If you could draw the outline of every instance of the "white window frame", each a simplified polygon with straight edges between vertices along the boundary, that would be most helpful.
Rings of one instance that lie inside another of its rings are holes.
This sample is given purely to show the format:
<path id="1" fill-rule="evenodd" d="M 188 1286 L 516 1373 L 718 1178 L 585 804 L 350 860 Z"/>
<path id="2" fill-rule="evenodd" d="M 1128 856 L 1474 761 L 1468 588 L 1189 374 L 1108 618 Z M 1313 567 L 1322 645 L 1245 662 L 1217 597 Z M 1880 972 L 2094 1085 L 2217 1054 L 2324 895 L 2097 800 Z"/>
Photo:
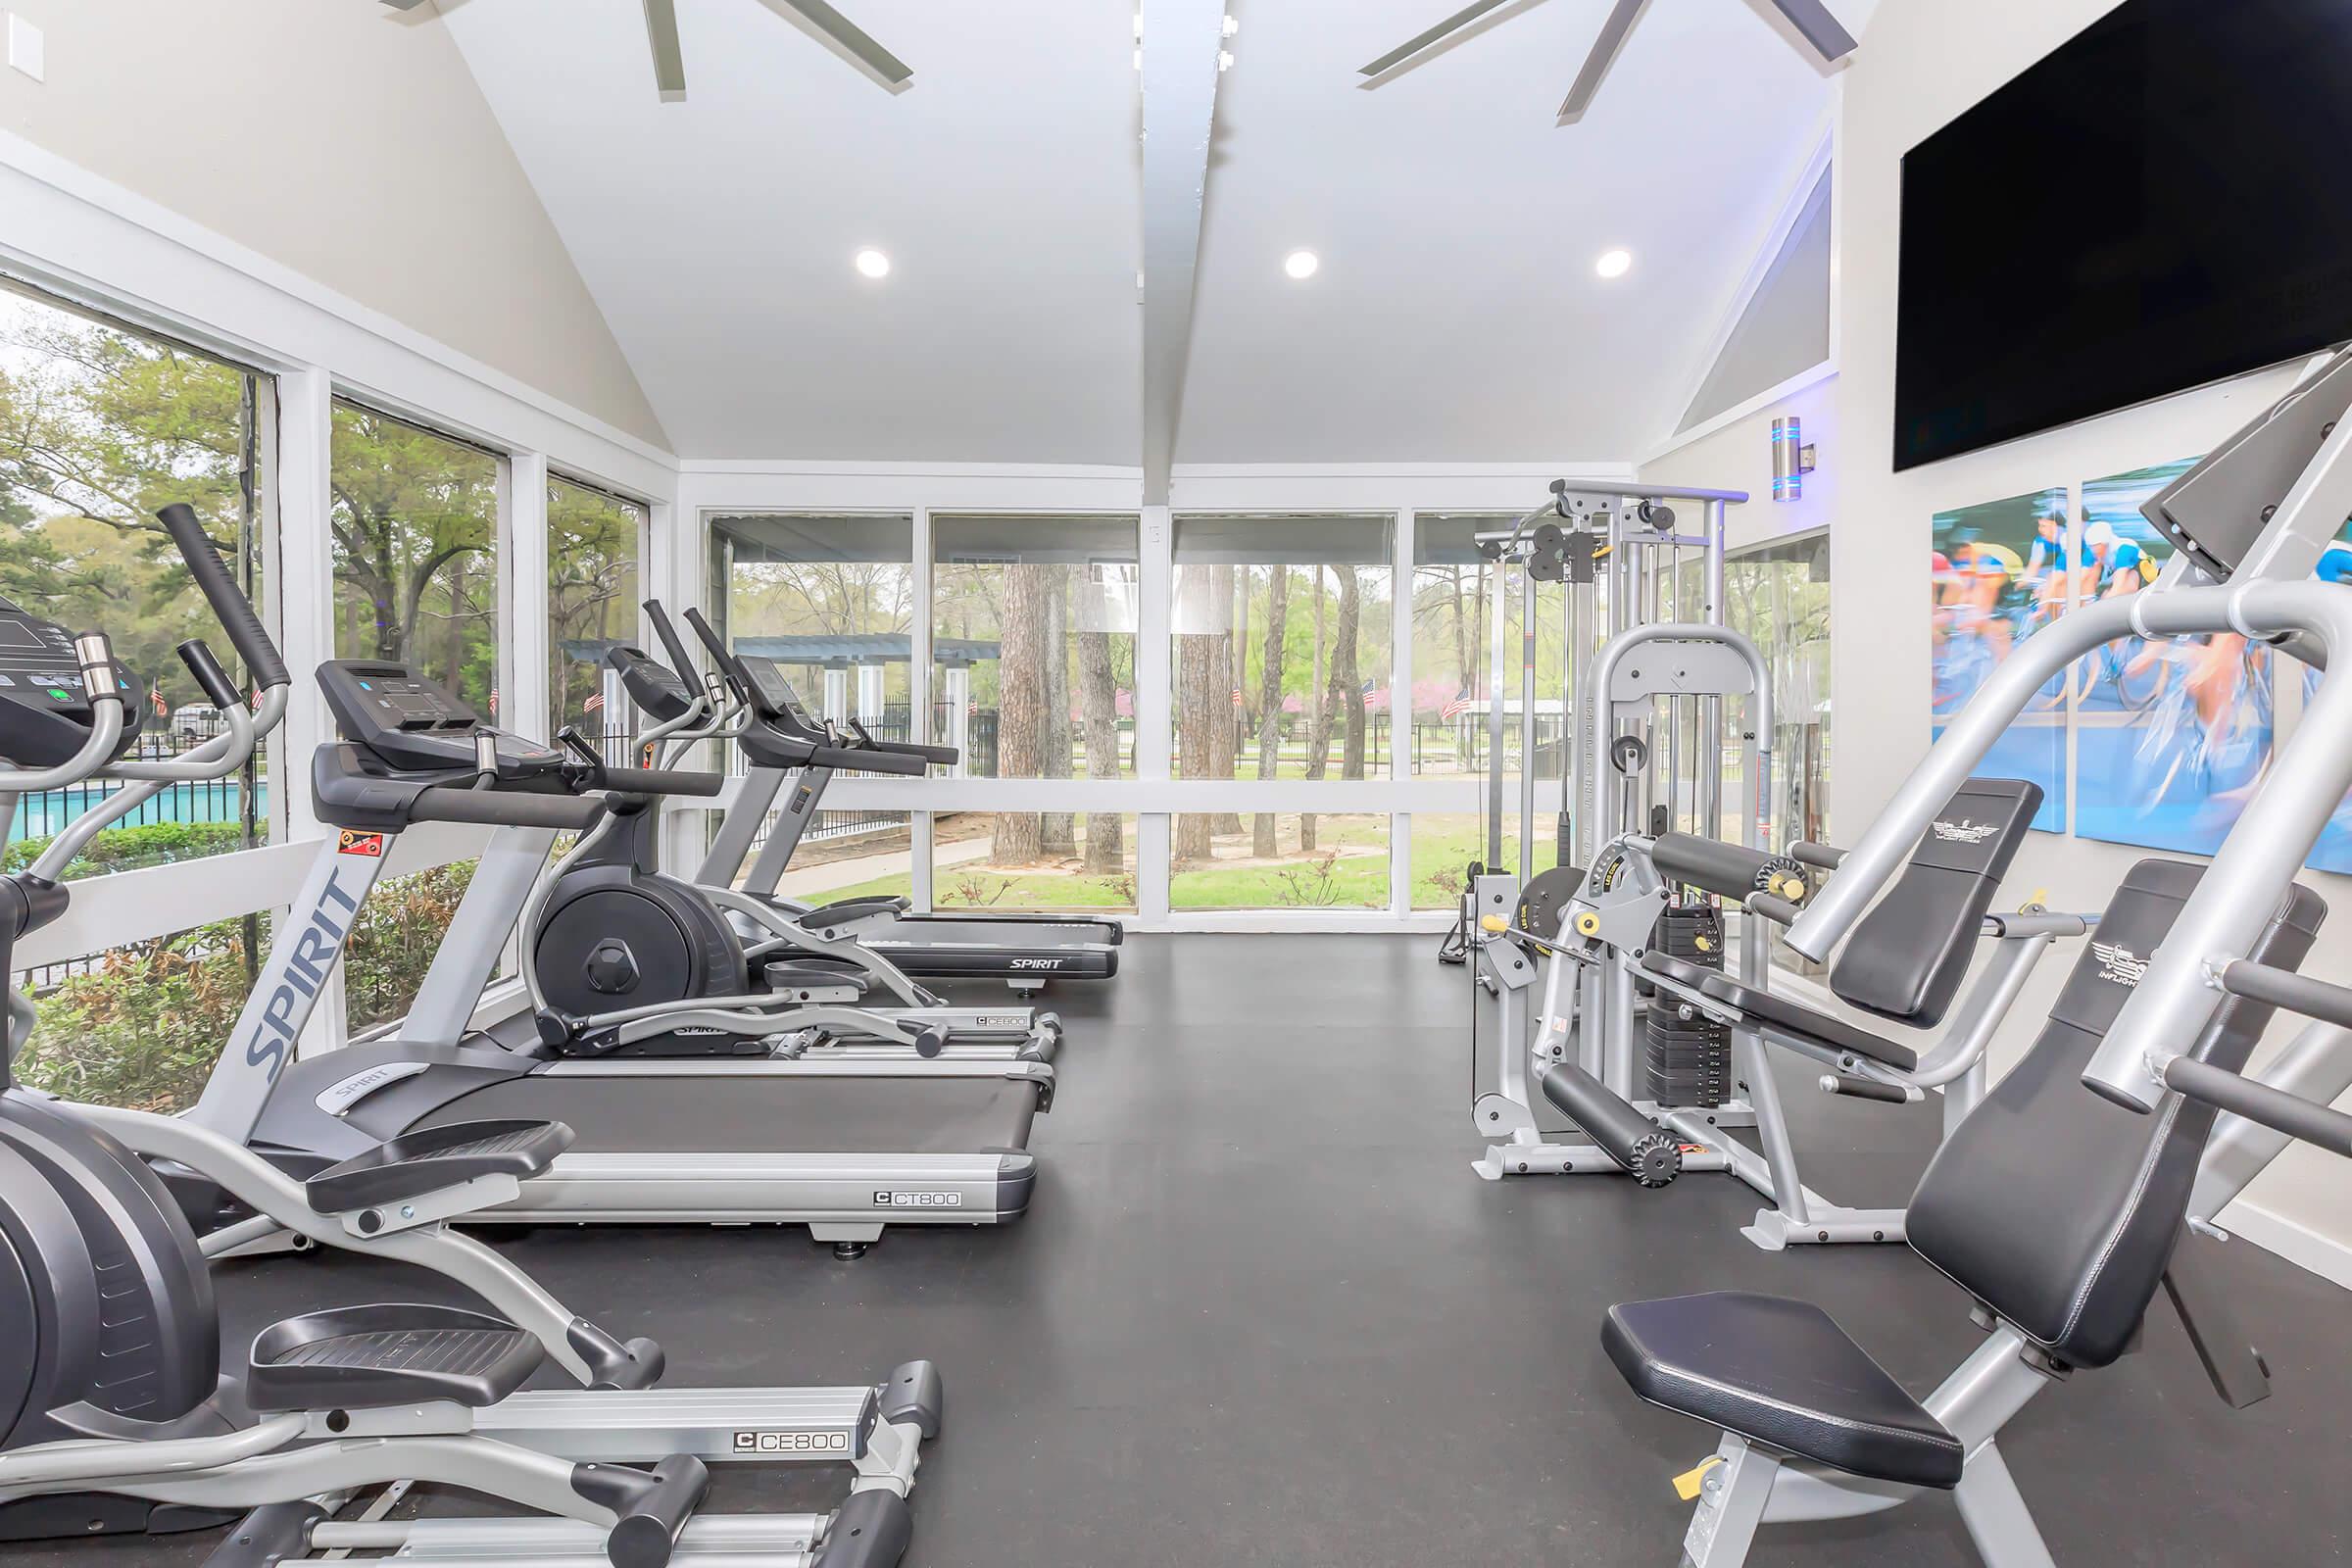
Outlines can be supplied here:
<path id="1" fill-rule="evenodd" d="M 503 458 L 498 540 L 502 708 L 533 729 L 545 724 L 546 476 L 551 469 L 647 508 L 640 580 L 649 594 L 678 597 L 670 553 L 653 547 L 674 533 L 677 461 L 669 454 L 13 135 L 0 132 L 0 207 L 11 219 L 0 238 L 0 273 L 128 325 L 175 339 L 274 379 L 276 404 L 265 408 L 263 523 L 267 615 L 296 683 L 284 725 L 270 746 L 274 843 L 259 849 L 78 881 L 68 914 L 18 945 L 16 962 L 27 969 L 289 904 L 325 831 L 310 813 L 308 758 L 332 728 L 308 675 L 331 652 L 333 586 L 327 528 L 333 398 L 340 395 L 465 440 Z M 484 831 L 434 824 L 404 834 L 386 870 L 395 875 L 478 855 Z M 303 1046 L 305 1053 L 345 1043 L 343 1008 L 320 1006 Z"/>
<path id="2" fill-rule="evenodd" d="M 1411 820 L 1414 813 L 1478 814 L 1483 805 L 1479 777 L 1418 778 L 1392 759 L 1389 778 L 1323 782 L 1172 779 L 1171 679 L 1172 518 L 1176 514 L 1382 514 L 1394 517 L 1390 690 L 1410 692 L 1412 675 L 1411 592 L 1415 521 L 1421 512 L 1520 514 L 1541 503 L 1550 480 L 1563 475 L 1602 482 L 1631 480 L 1629 465 L 1568 460 L 1557 465 L 1176 467 L 1169 507 L 1143 507 L 1141 469 L 1065 466 L 688 463 L 679 475 L 678 510 L 695 523 L 679 532 L 671 575 L 696 587 L 685 602 L 703 604 L 711 516 L 764 512 L 913 516 L 914 638 L 910 692 L 918 725 L 929 723 L 934 514 L 1138 514 L 1141 597 L 1137 648 L 1137 759 L 1132 779 L 840 778 L 833 784 L 827 806 L 908 812 L 913 826 L 914 903 L 932 908 L 932 816 L 936 811 L 1115 810 L 1136 817 L 1138 911 L 1128 922 L 1143 931 L 1440 931 L 1451 923 L 1452 912 L 1411 909 Z M 1261 809 L 1388 816 L 1390 824 L 1390 904 L 1380 910 L 1298 909 L 1177 911 L 1169 907 L 1169 824 L 1177 812 Z M 732 782 L 719 797 L 672 810 L 679 836 L 663 848 L 673 856 L 703 841 L 703 811 L 726 809 L 740 787 Z M 1539 789 L 1539 810 L 1558 809 L 1557 781 Z"/>

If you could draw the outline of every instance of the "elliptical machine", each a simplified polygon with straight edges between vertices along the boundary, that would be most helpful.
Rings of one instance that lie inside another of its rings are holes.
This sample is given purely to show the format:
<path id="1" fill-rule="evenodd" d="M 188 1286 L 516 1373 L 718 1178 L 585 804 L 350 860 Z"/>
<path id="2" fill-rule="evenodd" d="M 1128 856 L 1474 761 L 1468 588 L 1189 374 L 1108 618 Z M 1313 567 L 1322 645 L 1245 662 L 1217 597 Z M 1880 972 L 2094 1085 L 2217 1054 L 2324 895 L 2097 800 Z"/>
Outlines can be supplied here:
<path id="1" fill-rule="evenodd" d="M 898 900 L 852 901 L 861 906 L 795 912 L 728 888 L 698 885 L 657 870 L 658 796 L 625 794 L 629 769 L 612 772 L 616 793 L 605 820 L 562 858 L 523 918 L 530 950 L 523 970 L 545 1040 L 552 1048 L 625 1032 L 636 1054 L 761 1054 L 783 1034 L 799 1054 L 1050 1061 L 1063 1037 L 1059 1017 L 1023 1006 L 957 1007 L 920 986 L 888 958 L 859 945 L 855 926 Z M 810 747 L 802 764 L 921 776 L 941 749 Z M 648 738 L 688 744 L 715 731 L 690 728 L 697 712 L 682 711 Z M 685 656 L 665 615 L 650 601 L 647 607 L 677 660 Z M 697 612 L 686 612 L 690 622 L 720 659 L 726 651 Z M 579 756 L 594 760 L 593 749 L 568 729 L 560 738 Z M 691 1025 L 663 1033 L 664 1018 L 691 1014 Z M 631 649 L 615 651 L 645 663 L 648 656 Z M 748 748 L 760 745 L 748 729 L 738 736 Z M 736 668 L 729 677 L 749 684 L 752 676 Z M 877 989 L 889 994 L 879 1004 L 866 1000 Z"/>
<path id="2" fill-rule="evenodd" d="M 520 1120 L 447 1126 L 372 1147 L 301 1182 L 192 1120 L 70 1102 L 15 1084 L 12 1058 L 38 1022 L 30 1003 L 10 989 L 0 1049 L 0 1539 L 204 1528 L 255 1508 L 233 1543 L 240 1562 L 322 1561 L 360 1547 L 558 1566 L 600 1555 L 617 1568 L 662 1568 L 673 1555 L 727 1551 L 799 1568 L 888 1568 L 909 1539 L 905 1494 L 940 1413 L 939 1380 L 927 1363 L 906 1363 L 886 1383 L 843 1389 L 654 1391 L 664 1357 L 652 1340 L 620 1341 L 568 1311 L 522 1273 L 447 1223 L 514 1196 L 572 1141 L 563 1123 Z M 122 760 L 136 738 L 137 686 L 98 634 L 76 637 L 0 601 L 0 820 L 24 794 L 104 777 L 123 782 L 60 832 L 30 870 L 0 876 L 0 974 L 12 974 L 15 943 L 67 909 L 63 870 L 96 833 L 173 782 L 223 776 L 242 765 L 287 703 L 286 668 L 187 508 L 171 507 L 162 520 L 263 689 L 253 710 L 202 643 L 182 644 L 179 655 L 228 725 L 223 734 L 176 760 Z M 497 1313 L 422 1305 L 364 1305 L 304 1314 L 263 1330 L 242 1375 L 224 1376 L 208 1258 L 280 1226 L 318 1243 L 434 1268 L 482 1298 Z M 710 1461 L 847 1461 L 858 1475 L 838 1513 L 701 1517 Z M 319 1498 L 417 1481 L 460 1487 L 521 1504 L 524 1516 L 339 1524 Z M 200 1246 L 153 1162 L 172 1161 L 231 1193 L 256 1215 Z M 516 1392 L 546 1362 L 592 1390 Z"/>

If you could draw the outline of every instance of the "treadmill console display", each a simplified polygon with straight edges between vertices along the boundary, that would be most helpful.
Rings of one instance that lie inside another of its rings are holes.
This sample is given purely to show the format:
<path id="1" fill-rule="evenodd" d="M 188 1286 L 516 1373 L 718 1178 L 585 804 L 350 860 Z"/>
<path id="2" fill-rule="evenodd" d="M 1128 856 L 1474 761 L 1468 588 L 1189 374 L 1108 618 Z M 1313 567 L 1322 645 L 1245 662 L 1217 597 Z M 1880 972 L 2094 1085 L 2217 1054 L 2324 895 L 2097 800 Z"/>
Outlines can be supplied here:
<path id="1" fill-rule="evenodd" d="M 433 773 L 478 768 L 477 736 L 491 737 L 498 777 L 519 781 L 558 773 L 565 757 L 562 750 L 518 737 L 488 724 L 464 701 L 407 665 L 370 661 L 329 661 L 318 666 L 319 685 L 342 735 L 395 770 Z"/>
<path id="2" fill-rule="evenodd" d="M 774 660 L 765 656 L 739 653 L 736 657 L 752 683 L 755 702 L 764 716 L 782 716 L 804 729 L 813 730 L 817 727 L 810 716 L 798 701 L 797 696 Z"/>
<path id="3" fill-rule="evenodd" d="M 659 721 L 667 722 L 682 716 L 699 698 L 676 672 L 637 647 L 622 645 L 609 650 L 605 662 L 619 675 L 633 702 Z"/>
<path id="4" fill-rule="evenodd" d="M 18 767 L 48 767 L 70 760 L 88 737 L 94 718 L 69 629 L 29 613 L 7 599 L 0 599 L 0 757 Z M 148 702 L 143 688 L 118 661 L 114 667 L 124 706 L 122 742 L 115 755 L 122 756 L 135 744 L 147 713 Z"/>

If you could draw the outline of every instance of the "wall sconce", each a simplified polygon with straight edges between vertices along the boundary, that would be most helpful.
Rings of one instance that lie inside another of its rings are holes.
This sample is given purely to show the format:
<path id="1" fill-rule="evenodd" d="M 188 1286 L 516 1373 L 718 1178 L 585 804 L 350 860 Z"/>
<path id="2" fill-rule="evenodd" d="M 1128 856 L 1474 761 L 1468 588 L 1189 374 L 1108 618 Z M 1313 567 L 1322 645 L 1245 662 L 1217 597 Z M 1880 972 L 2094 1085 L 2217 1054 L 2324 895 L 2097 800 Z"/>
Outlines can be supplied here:
<path id="1" fill-rule="evenodd" d="M 1816 468 L 1816 447 L 1803 443 L 1800 417 L 1787 416 L 1773 419 L 1771 429 L 1772 455 L 1772 498 L 1776 503 L 1800 499 L 1803 492 L 1802 476 Z"/>

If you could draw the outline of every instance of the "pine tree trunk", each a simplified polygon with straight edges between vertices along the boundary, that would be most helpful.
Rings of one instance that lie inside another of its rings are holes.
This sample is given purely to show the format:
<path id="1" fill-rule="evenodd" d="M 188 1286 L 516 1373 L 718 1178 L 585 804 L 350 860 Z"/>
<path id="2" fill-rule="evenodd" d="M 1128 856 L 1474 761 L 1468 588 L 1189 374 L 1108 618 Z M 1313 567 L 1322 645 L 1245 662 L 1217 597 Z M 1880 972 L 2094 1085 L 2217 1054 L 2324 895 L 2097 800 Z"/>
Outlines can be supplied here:
<path id="1" fill-rule="evenodd" d="M 1359 676 L 1360 586 L 1354 566 L 1337 567 L 1340 590 L 1340 604 L 1331 685 L 1333 700 L 1344 718 L 1343 779 L 1363 779 L 1367 756 L 1367 718 L 1365 698 Z"/>
<path id="2" fill-rule="evenodd" d="M 1042 777 L 1069 778 L 1071 770 L 1072 740 L 1069 713 L 1067 622 L 1069 566 L 1057 564 L 1041 567 L 1048 582 L 1049 612 L 1046 641 L 1047 708 Z M 1041 853 L 1048 858 L 1074 858 L 1078 853 L 1074 812 L 1045 812 L 1041 819 Z"/>
<path id="3" fill-rule="evenodd" d="M 1047 573 L 1056 568 L 1021 562 L 1005 568 L 1004 599 L 1000 618 L 998 777 L 1034 778 L 1040 775 L 1046 737 L 1048 672 L 1045 641 L 1051 615 Z M 1035 862 L 1041 856 L 1041 818 L 1034 812 L 998 812 L 993 819 L 992 864 L 1021 865 Z"/>
<path id="4" fill-rule="evenodd" d="M 1078 632 L 1079 697 L 1088 778 L 1114 779 L 1119 776 L 1120 763 L 1115 676 L 1109 632 L 1082 629 Z M 1088 812 L 1085 831 L 1085 870 L 1091 874 L 1115 874 L 1123 865 L 1122 819 L 1118 812 Z M 1089 593 L 1092 585 L 1081 582 L 1078 590 Z"/>
<path id="5" fill-rule="evenodd" d="M 1314 597 L 1313 606 L 1314 641 L 1313 665 L 1314 688 L 1310 695 L 1310 717 L 1304 778 L 1318 781 L 1326 775 L 1333 710 L 1326 688 L 1326 606 L 1323 590 L 1323 566 L 1315 566 L 1313 578 Z M 1315 815 L 1302 811 L 1299 820 L 1299 839 L 1301 851 L 1312 851 L 1317 847 Z"/>
<path id="6" fill-rule="evenodd" d="M 1177 637 L 1178 732 L 1178 777 L 1200 778 L 1209 776 L 1211 728 L 1217 717 L 1217 705 L 1230 706 L 1228 693 L 1217 690 L 1218 639 L 1207 630 L 1196 630 Z M 1212 817 L 1204 813 L 1179 813 L 1174 821 L 1172 858 L 1178 865 L 1198 865 L 1210 859 Z M 1197 612 L 1185 615 L 1178 623 L 1203 627 L 1211 624 L 1211 612 L 1207 603 L 1208 572 L 1198 566 L 1180 569 L 1179 600 L 1189 600 Z"/>
<path id="7" fill-rule="evenodd" d="M 1282 682 L 1287 607 L 1288 567 L 1279 565 L 1270 569 L 1267 613 L 1260 674 L 1257 777 L 1263 781 L 1277 777 L 1283 699 Z M 1252 827 L 1252 855 L 1259 859 L 1272 858 L 1278 854 L 1277 814 L 1262 810 L 1254 813 Z"/>
<path id="8" fill-rule="evenodd" d="M 1242 646 L 1232 618 L 1237 574 L 1247 595 L 1248 572 L 1229 565 L 1212 566 L 1210 594 L 1227 627 L 1215 636 L 1214 672 L 1216 684 L 1215 721 L 1210 730 L 1209 777 L 1228 780 L 1235 776 L 1239 738 L 1238 726 L 1240 711 L 1235 700 L 1243 685 L 1235 664 Z M 1211 835 L 1234 835 L 1243 831 L 1237 812 L 1220 812 L 1213 815 Z"/>

